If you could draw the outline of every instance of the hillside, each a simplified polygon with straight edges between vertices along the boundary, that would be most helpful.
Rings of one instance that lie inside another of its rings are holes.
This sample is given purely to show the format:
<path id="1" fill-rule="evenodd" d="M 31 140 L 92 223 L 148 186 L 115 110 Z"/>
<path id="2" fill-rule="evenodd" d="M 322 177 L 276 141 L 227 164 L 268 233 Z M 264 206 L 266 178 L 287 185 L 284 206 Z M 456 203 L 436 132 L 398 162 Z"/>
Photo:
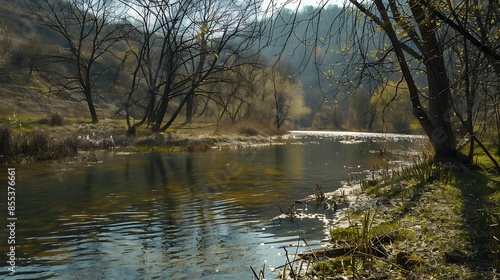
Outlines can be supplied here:
<path id="1" fill-rule="evenodd" d="M 0 23 L 0 100 L 0 116 L 6 117 L 16 115 L 20 115 L 28 117 L 44 117 L 56 112 L 68 117 L 77 117 L 81 118 L 88 117 L 86 105 L 76 96 L 65 94 L 50 94 L 51 86 L 37 71 L 30 71 L 30 61 L 45 48 L 53 48 L 58 39 L 54 33 L 42 27 L 35 25 L 32 17 L 24 5 L 25 1 L 12 1 L 0 0 L 0 13 L 3 17 Z M 97 99 L 96 106 L 100 117 L 108 117 L 116 110 L 116 106 L 107 104 L 101 99 Z"/>
<path id="2" fill-rule="evenodd" d="M 43 25 L 28 8 L 17 2 L 1 1 L 0 13 L 9 14 L 0 25 L 4 26 L 0 35 L 0 96 L 3 100 L 0 110 L 0 115 L 7 116 L 15 114 L 33 116 L 46 115 L 57 112 L 66 117 L 90 118 L 91 112 L 87 103 L 91 95 L 99 119 L 115 118 L 125 102 L 129 92 L 135 91 L 129 105 L 131 117 L 141 120 L 144 116 L 148 100 L 152 96 L 153 104 L 165 98 L 169 108 L 158 113 L 157 119 L 174 118 L 178 115 L 186 115 L 187 107 L 191 105 L 192 111 L 200 121 L 220 122 L 223 116 L 231 125 L 239 121 L 246 121 L 251 114 L 255 121 L 272 127 L 277 114 L 286 115 L 291 122 L 295 121 L 293 114 L 303 114 L 309 110 L 303 104 L 303 92 L 296 86 L 297 82 L 285 77 L 279 81 L 282 85 L 280 112 L 274 112 L 275 93 L 270 92 L 274 83 L 263 73 L 256 74 L 267 79 L 254 83 L 268 88 L 261 90 L 235 87 L 236 92 L 231 89 L 232 85 L 223 88 L 213 81 L 221 80 L 231 72 L 250 72 L 242 67 L 238 68 L 238 61 L 231 65 L 229 58 L 224 58 L 227 65 L 218 69 L 232 69 L 220 71 L 194 84 L 199 84 L 191 90 L 187 87 L 196 76 L 187 69 L 188 64 L 197 62 L 197 55 L 193 54 L 189 57 L 188 53 L 195 53 L 204 50 L 197 49 L 196 44 L 189 43 L 193 49 L 189 51 L 175 50 L 177 58 L 172 61 L 183 61 L 174 67 L 175 73 L 166 74 L 166 66 L 159 63 L 162 37 L 171 36 L 168 40 L 187 40 L 179 35 L 158 34 L 151 46 L 151 61 L 141 64 L 142 69 L 137 80 L 132 80 L 134 70 L 137 64 L 136 57 L 141 34 L 136 32 L 135 27 L 120 18 L 118 24 L 112 19 L 106 23 L 105 33 L 111 30 L 118 30 L 117 39 L 111 43 L 105 43 L 106 34 L 97 35 L 101 43 L 109 44 L 92 49 L 93 40 L 90 35 L 84 37 L 77 51 L 74 46 L 79 44 L 78 29 L 95 30 L 91 22 L 83 27 L 72 23 L 65 27 L 71 35 L 66 37 Z M 196 102 L 188 103 L 184 109 L 181 104 L 188 92 L 195 91 Z M 174 92 L 167 93 L 166 75 L 175 76 L 173 88 Z M 68 17 L 75 16 L 69 9 L 58 7 L 55 16 L 59 13 L 70 13 Z M 154 71 L 162 71 L 159 80 L 150 81 Z M 88 73 L 88 77 L 78 78 L 77 72 Z M 204 71 L 211 67 L 208 63 L 200 69 Z M 122 30 L 125 34 L 130 31 L 129 36 L 120 37 Z M 78 54 L 83 58 L 80 62 L 76 62 Z M 244 97 L 234 98 L 234 94 L 240 94 Z M 159 110 L 159 104 L 154 104 L 155 110 Z M 89 88 L 88 93 L 84 92 L 84 87 Z M 226 82 L 236 84 L 238 80 Z M 124 119 L 123 110 L 120 119 Z M 258 105 L 254 100 L 261 100 Z M 90 81 L 83 84 L 81 80 Z"/>

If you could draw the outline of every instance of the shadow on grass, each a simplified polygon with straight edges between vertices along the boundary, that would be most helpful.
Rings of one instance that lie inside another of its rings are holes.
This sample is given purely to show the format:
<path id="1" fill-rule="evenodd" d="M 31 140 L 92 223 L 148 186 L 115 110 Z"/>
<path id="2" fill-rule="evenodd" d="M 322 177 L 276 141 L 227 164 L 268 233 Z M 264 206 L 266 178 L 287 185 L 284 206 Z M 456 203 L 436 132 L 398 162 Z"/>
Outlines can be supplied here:
<path id="1" fill-rule="evenodd" d="M 394 221 L 399 222 L 412 215 L 418 217 L 423 214 L 424 218 L 432 223 L 431 227 L 443 231 L 451 230 L 448 232 L 441 232 L 453 242 L 443 242 L 444 248 L 434 248 L 438 250 L 443 249 L 443 266 L 454 263 L 460 266 L 467 267 L 470 274 L 459 279 L 488 279 L 484 276 L 500 272 L 500 177 L 478 171 L 469 171 L 457 168 L 456 172 L 447 172 L 450 167 L 438 169 L 434 175 L 425 182 L 407 185 L 396 183 L 389 189 L 384 199 L 395 201 L 399 200 L 398 212 L 393 217 Z M 424 198 L 423 194 L 427 192 L 436 194 Z M 447 226 L 441 227 L 440 223 L 451 223 Z M 449 213 L 456 213 L 450 221 Z M 454 270 L 443 269 L 443 272 Z M 430 237 L 431 241 L 437 237 Z M 460 233 L 460 237 L 455 235 Z"/>
<path id="2" fill-rule="evenodd" d="M 500 204 L 500 178 L 496 178 L 480 172 L 472 172 L 471 174 L 463 175 L 456 187 L 461 191 L 461 197 L 463 201 L 461 212 L 464 219 L 463 227 L 467 237 L 471 253 L 465 261 L 464 264 L 468 265 L 473 271 L 492 271 L 493 269 L 500 270 L 499 232 L 500 230 L 499 222 Z"/>

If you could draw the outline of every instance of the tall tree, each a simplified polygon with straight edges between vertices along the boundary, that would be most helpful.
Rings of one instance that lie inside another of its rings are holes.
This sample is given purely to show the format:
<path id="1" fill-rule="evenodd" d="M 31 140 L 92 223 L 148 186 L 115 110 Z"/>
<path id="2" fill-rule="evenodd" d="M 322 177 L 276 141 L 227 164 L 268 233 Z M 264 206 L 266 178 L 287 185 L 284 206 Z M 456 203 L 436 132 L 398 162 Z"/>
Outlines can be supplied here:
<path id="1" fill-rule="evenodd" d="M 387 37 L 390 47 L 386 49 L 387 54 L 377 61 L 372 60 L 368 57 L 364 57 L 364 62 L 369 62 L 373 65 L 381 64 L 390 52 L 394 54 L 397 60 L 398 69 L 405 80 L 413 111 L 423 129 L 428 136 L 435 152 L 436 159 L 458 160 L 460 157 L 457 151 L 455 135 L 448 115 L 452 112 L 450 83 L 443 54 L 443 46 L 438 33 L 440 29 L 438 25 L 436 16 L 432 13 L 418 0 L 410 0 L 405 3 L 400 3 L 393 0 L 386 1 L 378 0 L 371 2 L 363 2 L 355 0 L 349 0 L 356 8 L 353 12 L 359 17 L 366 16 L 370 21 L 378 26 Z M 412 69 L 418 69 L 418 65 L 423 65 L 426 88 L 419 87 L 416 78 L 416 72 Z M 427 104 L 423 104 L 422 100 L 427 100 Z"/>
<path id="2" fill-rule="evenodd" d="M 135 41 L 132 45 L 138 45 L 136 59 L 138 72 L 148 92 L 145 97 L 147 105 L 141 121 L 130 127 L 131 131 L 145 123 L 151 124 L 152 131 L 165 131 L 184 109 L 186 113 L 186 122 L 191 122 L 196 109 L 196 99 L 199 90 L 205 83 L 209 83 L 212 76 L 236 66 L 234 56 L 241 55 L 254 47 L 254 42 L 259 39 L 259 26 L 252 24 L 259 12 L 260 1 L 202 0 L 174 1 L 157 1 L 135 0 L 133 1 L 121 1 L 135 14 L 139 15 L 130 18 L 131 25 L 137 30 L 133 34 L 140 34 L 130 39 Z M 138 99 L 141 90 L 132 90 L 129 100 Z M 249 52 L 252 56 L 256 52 Z"/>
<path id="3" fill-rule="evenodd" d="M 94 104 L 95 95 L 94 88 L 99 79 L 105 76 L 107 71 L 113 66 L 97 66 L 100 59 L 111 51 L 112 46 L 122 39 L 122 30 L 120 25 L 116 24 L 118 9 L 112 0 L 31 0 L 29 8 L 40 24 L 49 28 L 61 36 L 64 43 L 65 51 L 58 53 L 53 53 L 47 57 L 49 62 L 57 64 L 56 69 L 52 69 L 50 77 L 58 91 L 77 92 L 83 95 L 91 115 L 92 123 L 97 123 L 99 119 Z M 68 71 L 62 70 L 67 67 Z"/>
<path id="4" fill-rule="evenodd" d="M 492 38 L 499 35 L 496 21 L 498 17 L 498 4 L 491 1 L 487 2 L 465 0 L 460 2 L 445 1 L 410 0 L 402 2 L 396 0 L 365 2 L 350 0 L 355 17 L 362 18 L 373 24 L 386 35 L 389 47 L 381 47 L 385 53 L 370 59 L 368 55 L 363 55 L 362 72 L 369 68 L 382 69 L 392 53 L 396 57 L 398 67 L 407 85 L 413 112 L 433 145 L 436 159 L 471 161 L 471 155 L 466 159 L 457 151 L 456 138 L 452 125 L 453 119 L 458 119 L 471 136 L 471 140 L 478 143 L 489 156 L 488 151 L 475 135 L 472 122 L 472 112 L 476 93 L 470 87 L 471 72 L 477 72 L 478 67 L 485 67 L 483 63 L 471 63 L 469 56 L 470 45 L 478 51 L 480 60 L 487 60 L 494 71 L 498 71 L 500 56 L 497 45 Z M 457 109 L 456 102 L 460 101 L 457 97 L 464 96 L 467 113 L 465 117 Z M 452 90 L 460 81 L 465 81 L 464 89 Z M 452 53 L 458 45 L 463 46 L 458 52 Z M 500 169 L 495 160 L 490 156 L 494 164 Z M 452 71 L 457 67 L 461 67 L 459 71 Z M 423 80 L 418 76 L 424 76 Z M 465 91 L 464 95 L 459 93 Z"/>

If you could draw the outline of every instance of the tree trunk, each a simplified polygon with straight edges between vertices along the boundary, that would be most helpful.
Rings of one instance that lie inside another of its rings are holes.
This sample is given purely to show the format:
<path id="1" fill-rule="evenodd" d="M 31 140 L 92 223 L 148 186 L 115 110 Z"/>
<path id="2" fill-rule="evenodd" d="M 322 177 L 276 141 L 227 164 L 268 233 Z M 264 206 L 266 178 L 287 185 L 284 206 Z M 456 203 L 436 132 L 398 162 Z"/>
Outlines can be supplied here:
<path id="1" fill-rule="evenodd" d="M 159 106 L 157 111 L 156 111 L 154 123 L 152 127 L 151 128 L 152 132 L 158 132 L 160 129 L 161 124 L 166 113 L 168 102 L 167 98 L 165 97 L 164 96 L 161 100 L 160 106 Z"/>
<path id="2" fill-rule="evenodd" d="M 194 71 L 192 76 L 194 79 L 192 89 L 187 94 L 185 98 L 183 99 L 181 107 L 185 104 L 186 106 L 186 124 L 191 124 L 193 116 L 195 107 L 195 95 L 194 88 L 195 90 L 200 82 L 201 82 L 203 74 L 202 74 L 206 59 L 207 55 L 207 43 L 208 43 L 206 35 L 206 24 L 203 23 L 199 34 L 200 38 L 200 60 L 195 70 L 193 66 Z M 180 110 L 176 110 L 176 113 L 173 115 L 177 115 Z M 162 127 L 162 131 L 164 130 Z"/>
<path id="3" fill-rule="evenodd" d="M 164 118 L 167 111 L 169 101 L 170 101 L 171 88 L 170 87 L 171 79 L 168 78 L 164 90 L 163 94 L 159 102 L 160 102 L 158 108 L 154 113 L 154 123 L 151 129 L 154 133 L 159 131 Z"/>
<path id="4" fill-rule="evenodd" d="M 428 137 L 434 149 L 435 154 L 434 159 L 441 160 L 462 161 L 456 149 L 455 138 L 449 119 L 449 115 L 451 106 L 450 102 L 451 94 L 449 87 L 449 83 L 441 52 L 435 32 L 436 27 L 424 12 L 417 0 L 410 0 L 409 3 L 414 17 L 419 27 L 423 43 L 418 42 L 421 46 L 424 57 L 424 63 L 427 71 L 429 104 L 429 114 L 426 113 L 420 101 L 420 93 L 417 87 L 411 71 L 404 54 L 402 44 L 399 40 L 388 13 L 388 7 L 384 4 L 382 0 L 375 0 L 374 2 L 380 14 L 380 19 L 376 19 L 376 16 L 362 6 L 359 2 L 350 0 L 353 4 L 366 14 L 371 16 L 384 31 L 391 42 L 404 78 L 407 83 L 411 102 L 414 114 Z"/>
<path id="5" fill-rule="evenodd" d="M 440 160 L 450 160 L 455 161 L 459 155 L 456 149 L 456 141 L 450 119 L 450 116 L 453 111 L 451 104 L 451 92 L 443 55 L 436 32 L 437 28 L 434 16 L 425 12 L 425 8 L 419 2 L 419 0 L 410 0 L 409 2 L 412 13 L 417 23 L 422 39 L 421 48 L 423 53 L 428 82 L 429 112 L 429 118 L 434 128 L 428 135 L 435 150 L 435 159 Z"/>
<path id="6" fill-rule="evenodd" d="M 187 100 L 190 95 L 194 95 L 194 89 L 191 89 L 191 91 L 187 93 L 169 120 L 159 131 L 165 131 L 171 125 L 178 115 L 182 109 L 185 104 L 186 104 Z"/>
<path id="7" fill-rule="evenodd" d="M 84 93 L 85 95 L 86 100 L 91 116 L 92 121 L 90 121 L 94 124 L 98 123 L 98 117 L 96 112 L 95 107 L 93 103 L 92 96 L 90 90 L 86 89 Z"/>
<path id="8" fill-rule="evenodd" d="M 190 94 L 185 98 L 187 98 L 186 103 L 186 118 L 185 123 L 188 124 L 192 123 L 193 116 L 194 112 L 194 95 Z"/>

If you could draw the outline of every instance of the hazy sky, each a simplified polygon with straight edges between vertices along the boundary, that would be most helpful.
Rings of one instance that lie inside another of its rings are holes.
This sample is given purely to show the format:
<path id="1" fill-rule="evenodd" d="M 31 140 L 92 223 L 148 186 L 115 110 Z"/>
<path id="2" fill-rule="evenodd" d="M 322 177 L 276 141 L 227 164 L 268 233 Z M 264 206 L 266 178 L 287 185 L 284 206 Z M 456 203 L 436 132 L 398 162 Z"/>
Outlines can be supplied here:
<path id="1" fill-rule="evenodd" d="M 300 5 L 300 7 L 306 6 L 308 5 L 313 6 L 317 6 L 320 4 L 326 4 L 324 3 L 342 5 L 344 2 L 344 0 L 264 0 L 262 6 L 264 10 L 269 4 L 272 1 L 277 7 L 282 5 L 284 3 L 288 3 L 286 6 L 289 8 L 293 9 Z"/>

